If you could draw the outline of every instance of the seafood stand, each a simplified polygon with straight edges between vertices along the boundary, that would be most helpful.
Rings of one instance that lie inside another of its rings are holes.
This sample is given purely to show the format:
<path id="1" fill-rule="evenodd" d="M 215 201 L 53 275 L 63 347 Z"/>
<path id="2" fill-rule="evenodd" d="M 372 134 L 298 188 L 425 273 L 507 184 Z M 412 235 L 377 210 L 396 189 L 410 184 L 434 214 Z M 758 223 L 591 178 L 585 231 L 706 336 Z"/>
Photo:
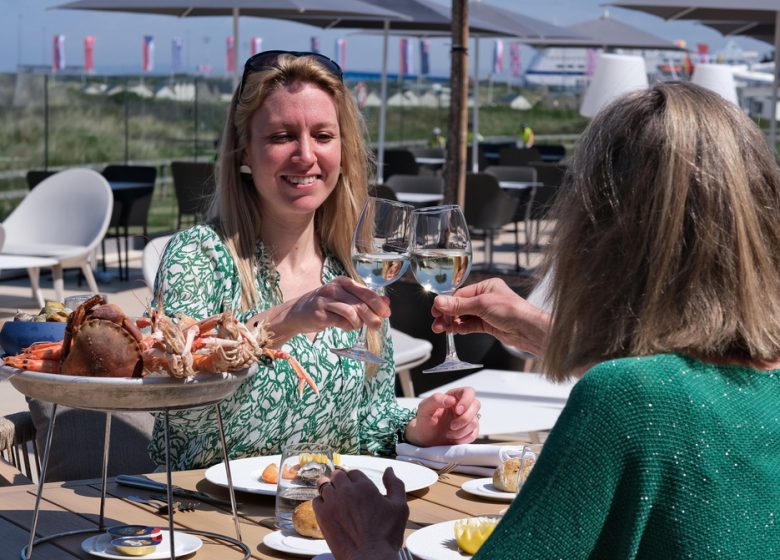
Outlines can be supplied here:
<path id="1" fill-rule="evenodd" d="M 151 310 L 150 317 L 132 321 L 117 306 L 105 303 L 100 296 L 94 296 L 70 314 L 63 341 L 34 344 L 16 356 L 5 357 L 0 373 L 19 391 L 29 397 L 53 403 L 52 418 L 48 426 L 28 545 L 21 549 L 20 558 L 24 560 L 32 559 L 34 546 L 57 538 L 76 534 L 105 532 L 105 503 L 112 413 L 130 411 L 160 412 L 164 414 L 168 511 L 173 511 L 173 490 L 170 451 L 169 411 L 197 407 L 214 406 L 226 473 L 236 537 L 189 529 L 178 532 L 202 535 L 238 548 L 244 555 L 243 560 L 250 558 L 250 550 L 242 541 L 228 451 L 219 403 L 233 394 L 241 383 L 256 372 L 258 362 L 269 364 L 276 358 L 290 360 L 299 380 L 299 392 L 307 382 L 316 391 L 316 385 L 291 356 L 269 347 L 269 337 L 260 324 L 249 327 L 237 321 L 231 311 L 199 321 L 182 316 L 176 324 L 159 309 Z M 65 532 L 35 538 L 58 405 L 104 412 L 106 420 L 103 449 L 101 501 L 97 528 Z M 168 515 L 170 558 L 176 557 L 173 515 Z"/>

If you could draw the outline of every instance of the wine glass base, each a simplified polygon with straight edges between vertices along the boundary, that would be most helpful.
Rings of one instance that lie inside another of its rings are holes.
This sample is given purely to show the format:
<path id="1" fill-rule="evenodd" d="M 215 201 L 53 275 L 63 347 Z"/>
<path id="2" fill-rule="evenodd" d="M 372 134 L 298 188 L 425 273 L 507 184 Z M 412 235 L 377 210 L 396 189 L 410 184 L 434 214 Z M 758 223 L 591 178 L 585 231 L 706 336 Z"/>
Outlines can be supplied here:
<path id="1" fill-rule="evenodd" d="M 432 368 L 423 370 L 422 373 L 437 373 L 475 369 L 485 367 L 481 364 L 474 364 L 467 362 L 458 360 L 456 361 L 446 361 Z"/>
<path id="2" fill-rule="evenodd" d="M 387 361 L 382 357 L 371 352 L 366 349 L 356 348 L 332 348 L 331 352 L 342 357 L 374 364 L 381 365 L 385 364 Z"/>

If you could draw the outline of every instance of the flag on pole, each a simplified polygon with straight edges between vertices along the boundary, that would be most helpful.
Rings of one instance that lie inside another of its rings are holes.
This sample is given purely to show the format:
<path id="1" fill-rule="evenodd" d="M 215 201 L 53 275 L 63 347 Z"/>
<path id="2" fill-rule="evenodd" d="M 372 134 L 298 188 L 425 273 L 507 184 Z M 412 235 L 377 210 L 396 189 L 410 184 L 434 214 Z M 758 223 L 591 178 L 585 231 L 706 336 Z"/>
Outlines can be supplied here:
<path id="1" fill-rule="evenodd" d="M 586 49 L 586 62 L 585 75 L 589 77 L 593 76 L 597 65 L 598 54 L 596 49 Z"/>
<path id="2" fill-rule="evenodd" d="M 251 55 L 254 55 L 262 51 L 262 37 L 256 37 L 256 36 L 251 38 Z"/>
<path id="3" fill-rule="evenodd" d="M 705 43 L 697 43 L 697 50 L 699 57 L 699 63 L 708 63 L 710 59 L 709 52 L 709 45 Z"/>
<path id="4" fill-rule="evenodd" d="M 147 73 L 153 71 L 154 67 L 154 41 L 153 36 L 149 35 L 143 35 L 143 63 L 142 72 Z"/>
<path id="5" fill-rule="evenodd" d="M 171 54 L 172 56 L 171 61 L 172 71 L 175 73 L 181 72 L 183 68 L 182 51 L 183 53 L 183 41 L 181 37 L 174 37 L 172 40 L 172 50 Z"/>
<path id="6" fill-rule="evenodd" d="M 85 72 L 90 73 L 94 73 L 94 52 L 95 36 L 86 36 L 84 39 L 84 68 Z"/>
<path id="7" fill-rule="evenodd" d="M 510 45 L 510 68 L 512 77 L 519 78 L 521 75 L 521 59 L 520 42 L 512 42 Z"/>
<path id="8" fill-rule="evenodd" d="M 493 67 L 492 74 L 497 75 L 503 73 L 504 69 L 504 47 L 503 40 L 497 38 L 494 43 L 493 56 Z"/>
<path id="9" fill-rule="evenodd" d="M 234 74 L 235 68 L 235 47 L 233 35 L 226 37 L 226 73 L 230 75 Z"/>
<path id="10" fill-rule="evenodd" d="M 55 71 L 59 71 L 64 70 L 66 66 L 65 59 L 65 53 L 64 48 L 65 36 L 61 34 L 53 35 L 53 60 L 52 69 Z"/>
<path id="11" fill-rule="evenodd" d="M 346 66 L 346 39 L 342 38 L 337 39 L 337 58 L 337 62 L 340 67 L 344 70 Z"/>
<path id="12" fill-rule="evenodd" d="M 426 76 L 430 74 L 430 42 L 427 40 L 422 40 L 419 42 L 420 46 L 420 75 Z"/>
<path id="13" fill-rule="evenodd" d="M 318 36 L 311 36 L 310 39 L 310 51 L 316 53 L 320 53 L 320 37 Z"/>
<path id="14" fill-rule="evenodd" d="M 413 74 L 412 57 L 412 45 L 410 40 L 403 37 L 400 41 L 400 76 L 404 76 Z"/>

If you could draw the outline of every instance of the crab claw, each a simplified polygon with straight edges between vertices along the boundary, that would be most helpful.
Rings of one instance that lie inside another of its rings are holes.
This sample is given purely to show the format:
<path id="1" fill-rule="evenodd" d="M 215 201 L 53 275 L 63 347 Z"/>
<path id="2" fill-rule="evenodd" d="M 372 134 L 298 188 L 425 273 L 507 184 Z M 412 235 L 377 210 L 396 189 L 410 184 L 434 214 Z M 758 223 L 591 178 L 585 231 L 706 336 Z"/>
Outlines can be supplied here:
<path id="1" fill-rule="evenodd" d="M 294 357 L 288 353 L 282 351 L 271 349 L 265 349 L 264 353 L 273 359 L 282 359 L 289 362 L 298 379 L 298 391 L 299 397 L 303 397 L 304 388 L 307 383 L 317 396 L 319 394 L 319 390 L 316 384 L 311 377 Z"/>

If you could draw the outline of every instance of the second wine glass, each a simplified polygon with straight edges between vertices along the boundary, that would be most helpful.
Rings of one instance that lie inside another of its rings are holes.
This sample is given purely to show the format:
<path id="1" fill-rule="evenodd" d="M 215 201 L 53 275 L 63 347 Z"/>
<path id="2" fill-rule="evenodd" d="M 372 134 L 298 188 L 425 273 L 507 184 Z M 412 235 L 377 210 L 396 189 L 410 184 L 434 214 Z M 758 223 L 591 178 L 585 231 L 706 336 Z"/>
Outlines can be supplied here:
<path id="1" fill-rule="evenodd" d="M 451 295 L 464 283 L 470 271 L 472 254 L 470 238 L 467 223 L 460 207 L 456 205 L 448 205 L 418 209 L 413 212 L 412 226 L 411 257 L 412 270 L 417 281 L 428 291 L 438 294 Z M 448 332 L 446 336 L 446 356 L 444 362 L 432 368 L 426 369 L 422 373 L 433 373 L 480 368 L 482 364 L 474 364 L 461 360 L 457 354 L 452 333 Z"/>
<path id="2" fill-rule="evenodd" d="M 381 294 L 384 288 L 402 276 L 408 268 L 411 219 L 413 207 L 399 202 L 380 198 L 369 197 L 362 211 L 353 237 L 352 250 L 352 259 L 357 273 L 369 288 Z M 384 364 L 386 360 L 368 349 L 366 340 L 367 328 L 364 323 L 357 342 L 350 348 L 335 348 L 331 351 L 340 356 L 377 364 Z"/>

